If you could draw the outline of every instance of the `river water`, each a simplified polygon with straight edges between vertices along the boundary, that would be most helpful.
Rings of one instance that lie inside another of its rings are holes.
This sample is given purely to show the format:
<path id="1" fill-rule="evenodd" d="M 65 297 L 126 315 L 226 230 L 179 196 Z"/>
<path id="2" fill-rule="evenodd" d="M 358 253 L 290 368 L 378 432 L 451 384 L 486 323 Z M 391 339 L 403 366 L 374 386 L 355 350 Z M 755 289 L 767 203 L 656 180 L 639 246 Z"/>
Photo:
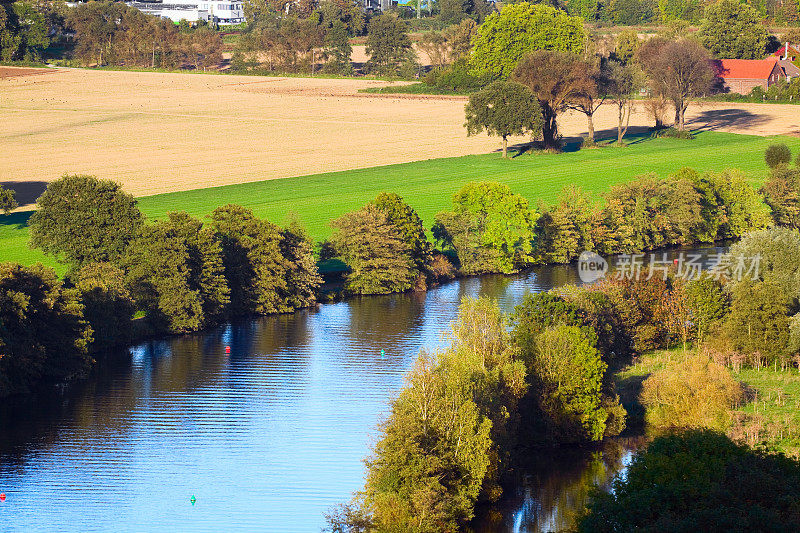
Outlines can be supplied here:
<path id="1" fill-rule="evenodd" d="M 497 299 L 504 311 L 511 311 L 526 294 L 578 281 L 575 266 L 539 267 L 516 276 L 487 276 L 457 280 L 424 293 L 353 299 L 289 315 L 243 320 L 198 334 L 151 341 L 102 358 L 90 379 L 64 391 L 4 400 L 0 406 L 0 492 L 7 496 L 0 504 L 0 531 L 237 531 L 314 532 L 325 526 L 324 513 L 335 504 L 347 501 L 363 484 L 363 462 L 377 434 L 376 428 L 420 349 L 436 349 L 463 296 L 487 296 Z M 631 458 L 631 447 L 621 440 L 597 450 L 562 450 L 531 458 L 530 470 L 497 508 L 480 510 L 476 531 L 547 531 L 569 526 L 592 484 L 606 484 Z M 721 247 L 697 250 L 706 255 L 720 252 Z"/>

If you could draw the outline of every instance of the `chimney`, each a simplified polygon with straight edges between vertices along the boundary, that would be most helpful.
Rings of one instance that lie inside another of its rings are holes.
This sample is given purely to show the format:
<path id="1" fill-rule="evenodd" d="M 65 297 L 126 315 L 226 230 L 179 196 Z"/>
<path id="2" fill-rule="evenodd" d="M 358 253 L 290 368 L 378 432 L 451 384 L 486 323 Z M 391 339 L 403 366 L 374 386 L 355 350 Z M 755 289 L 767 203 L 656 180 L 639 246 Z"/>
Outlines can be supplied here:
<path id="1" fill-rule="evenodd" d="M 784 60 L 788 59 L 789 46 L 790 44 L 787 40 L 785 47 Z"/>

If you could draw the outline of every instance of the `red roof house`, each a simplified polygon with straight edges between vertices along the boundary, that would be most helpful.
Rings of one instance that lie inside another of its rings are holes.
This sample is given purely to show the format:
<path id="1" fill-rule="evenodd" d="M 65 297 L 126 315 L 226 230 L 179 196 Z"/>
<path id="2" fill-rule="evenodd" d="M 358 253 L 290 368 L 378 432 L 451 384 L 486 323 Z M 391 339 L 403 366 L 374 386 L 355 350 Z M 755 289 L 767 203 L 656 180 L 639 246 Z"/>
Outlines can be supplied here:
<path id="1" fill-rule="evenodd" d="M 731 92 L 743 94 L 749 94 L 755 86 L 760 86 L 765 90 L 785 76 L 777 60 L 754 60 L 722 59 L 712 61 L 719 82 L 719 86 L 722 92 Z"/>

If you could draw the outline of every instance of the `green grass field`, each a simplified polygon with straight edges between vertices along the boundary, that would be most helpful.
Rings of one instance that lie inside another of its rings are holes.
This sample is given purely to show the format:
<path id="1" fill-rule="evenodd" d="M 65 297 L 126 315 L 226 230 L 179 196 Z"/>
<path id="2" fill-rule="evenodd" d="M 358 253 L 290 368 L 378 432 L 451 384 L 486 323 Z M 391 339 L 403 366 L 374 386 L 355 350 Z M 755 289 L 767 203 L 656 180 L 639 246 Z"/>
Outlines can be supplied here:
<path id="1" fill-rule="evenodd" d="M 452 194 L 468 181 L 493 180 L 508 184 L 513 190 L 525 196 L 535 205 L 540 201 L 554 202 L 565 185 L 575 183 L 585 190 L 597 193 L 605 191 L 609 186 L 649 172 L 664 176 L 686 166 L 702 171 L 737 168 L 742 170 L 754 185 L 760 184 L 767 172 L 762 155 L 768 145 L 777 141 L 784 142 L 796 152 L 800 147 L 800 139 L 791 137 L 762 137 L 700 131 L 694 140 L 631 138 L 629 146 L 567 151 L 561 154 L 527 153 L 506 161 L 496 153 L 483 155 L 436 159 L 403 164 L 250 183 L 164 194 L 139 198 L 140 208 L 150 218 L 164 217 L 170 211 L 185 211 L 196 216 L 205 216 L 218 206 L 230 203 L 248 206 L 258 215 L 281 225 L 290 213 L 295 213 L 315 239 L 324 239 L 329 233 L 328 221 L 348 211 L 356 209 L 383 191 L 398 192 L 417 210 L 427 226 L 431 224 L 435 213 L 449 206 Z M 28 248 L 26 222 L 29 213 L 15 213 L 0 218 L 0 259 L 30 264 L 39 261 L 54 266 L 52 260 Z"/>

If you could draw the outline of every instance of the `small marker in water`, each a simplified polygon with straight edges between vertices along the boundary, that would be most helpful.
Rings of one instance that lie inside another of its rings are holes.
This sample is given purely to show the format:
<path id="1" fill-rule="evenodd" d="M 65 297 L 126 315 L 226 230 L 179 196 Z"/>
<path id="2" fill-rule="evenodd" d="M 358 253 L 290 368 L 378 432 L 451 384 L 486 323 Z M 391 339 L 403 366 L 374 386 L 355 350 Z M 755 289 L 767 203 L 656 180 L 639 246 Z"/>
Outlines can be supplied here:
<path id="1" fill-rule="evenodd" d="M 231 349 L 230 350 L 230 346 L 226 346 L 225 349 L 225 353 L 230 353 Z"/>
<path id="2" fill-rule="evenodd" d="M 192 505 L 195 505 L 196 501 L 196 499 L 194 495 L 192 495 L 190 499 Z"/>
<path id="3" fill-rule="evenodd" d="M 385 353 L 384 349 L 381 349 L 380 355 L 382 356 L 380 357 L 385 357 Z"/>
<path id="4" fill-rule="evenodd" d="M 4 502 L 6 499 L 6 494 L 4 493 L 0 493 L 0 502 Z"/>

